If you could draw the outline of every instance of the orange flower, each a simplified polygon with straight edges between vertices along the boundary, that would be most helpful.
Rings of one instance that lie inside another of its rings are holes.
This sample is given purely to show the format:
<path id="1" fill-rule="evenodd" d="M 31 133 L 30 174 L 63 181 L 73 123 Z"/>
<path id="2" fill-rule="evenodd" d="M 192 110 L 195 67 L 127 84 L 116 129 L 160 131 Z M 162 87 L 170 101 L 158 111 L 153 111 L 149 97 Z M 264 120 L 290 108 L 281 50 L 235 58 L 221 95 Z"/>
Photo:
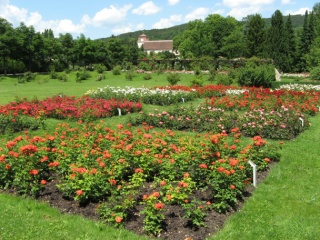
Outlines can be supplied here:
<path id="1" fill-rule="evenodd" d="M 46 185 L 47 183 L 47 181 L 43 179 L 43 181 L 42 179 L 40 183 L 43 185 Z"/>
<path id="2" fill-rule="evenodd" d="M 33 169 L 29 171 L 29 174 L 32 175 L 37 175 L 38 174 L 38 170 L 34 169 Z"/>
<path id="3" fill-rule="evenodd" d="M 83 194 L 83 190 L 77 190 L 76 193 L 78 196 L 82 195 Z"/>
<path id="4" fill-rule="evenodd" d="M 140 168 L 136 168 L 138 169 L 135 169 L 135 173 L 143 173 L 143 169 Z"/>
<path id="5" fill-rule="evenodd" d="M 155 204 L 154 203 L 154 208 L 157 209 L 163 209 L 164 208 L 164 204 L 160 202 Z"/>
<path id="6" fill-rule="evenodd" d="M 165 186 L 166 184 L 166 182 L 164 181 L 160 181 L 160 186 Z"/>
<path id="7" fill-rule="evenodd" d="M 37 152 L 38 150 L 36 146 L 32 145 L 26 145 L 21 147 L 20 148 L 20 152 L 25 155 L 29 156 Z"/>
<path id="8" fill-rule="evenodd" d="M 208 168 L 206 164 L 201 164 L 200 163 L 199 168 L 206 169 Z"/>
<path id="9" fill-rule="evenodd" d="M 235 188 L 236 190 L 236 186 L 232 184 L 231 183 L 230 188 L 234 190 Z"/>
<path id="10" fill-rule="evenodd" d="M 115 220 L 117 223 L 121 223 L 123 219 L 122 217 L 118 216 L 117 217 L 116 215 Z"/>
<path id="11" fill-rule="evenodd" d="M 10 170 L 11 166 L 7 164 L 5 167 L 6 170 Z"/>
<path id="12" fill-rule="evenodd" d="M 155 192 L 151 195 L 154 196 L 156 198 L 160 197 L 160 193 L 159 192 Z"/>

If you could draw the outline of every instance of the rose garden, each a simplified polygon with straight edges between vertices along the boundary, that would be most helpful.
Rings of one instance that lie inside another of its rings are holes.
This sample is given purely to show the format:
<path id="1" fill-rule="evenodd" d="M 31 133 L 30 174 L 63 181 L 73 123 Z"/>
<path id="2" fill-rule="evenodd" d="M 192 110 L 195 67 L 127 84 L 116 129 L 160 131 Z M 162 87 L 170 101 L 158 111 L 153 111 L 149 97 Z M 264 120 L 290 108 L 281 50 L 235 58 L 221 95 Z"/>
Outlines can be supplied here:
<path id="1" fill-rule="evenodd" d="M 311 85 L 301 85 L 287 84 L 278 89 L 213 85 L 195 86 L 191 87 L 180 85 L 156 86 L 156 82 L 154 87 L 112 87 L 108 86 L 89 90 L 81 97 L 67 96 L 62 94 L 42 99 L 33 99 L 21 98 L 0 107 L 0 116 L 1 134 L 5 136 L 0 148 L 0 185 L 3 190 L 38 199 L 50 188 L 55 187 L 64 201 L 75 202 L 78 208 L 85 208 L 94 204 L 96 214 L 102 222 L 120 228 L 134 229 L 138 234 L 163 237 L 169 239 L 179 238 L 179 229 L 174 230 L 169 226 L 180 221 L 180 230 L 184 229 L 194 239 L 202 239 L 212 231 L 209 227 L 212 215 L 226 215 L 239 209 L 252 190 L 253 176 L 251 163 L 256 164 L 258 173 L 265 173 L 270 169 L 270 165 L 280 161 L 282 144 L 295 138 L 310 127 L 310 119 L 319 113 L 320 91 Z M 125 122 L 114 124 L 108 123 L 108 119 L 121 119 L 125 117 Z M 58 123 L 54 128 L 47 129 L 47 122 L 53 119 Z"/>

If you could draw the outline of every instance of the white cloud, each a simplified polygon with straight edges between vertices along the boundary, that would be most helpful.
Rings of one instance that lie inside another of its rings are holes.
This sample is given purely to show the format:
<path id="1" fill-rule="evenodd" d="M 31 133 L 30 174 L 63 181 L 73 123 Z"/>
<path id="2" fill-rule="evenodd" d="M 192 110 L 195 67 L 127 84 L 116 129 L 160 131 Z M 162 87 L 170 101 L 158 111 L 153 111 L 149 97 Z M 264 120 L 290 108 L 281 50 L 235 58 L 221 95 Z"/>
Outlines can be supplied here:
<path id="1" fill-rule="evenodd" d="M 281 3 L 284 5 L 291 4 L 292 3 L 291 0 L 281 0 Z"/>
<path id="2" fill-rule="evenodd" d="M 239 7 L 242 6 L 254 6 L 261 5 L 270 4 L 274 2 L 274 0 L 223 0 L 223 4 L 228 7 L 233 8 Z"/>
<path id="3" fill-rule="evenodd" d="M 131 24 L 127 24 L 129 25 L 126 25 L 118 27 L 113 28 L 112 31 L 113 34 L 117 35 L 128 32 L 132 32 L 133 30 L 133 28 Z"/>
<path id="4" fill-rule="evenodd" d="M 285 11 L 284 15 L 286 16 L 290 14 L 291 15 L 305 15 L 306 10 L 307 11 L 309 12 L 312 10 L 308 8 L 300 8 L 300 9 L 295 11 L 293 10 L 289 10 Z"/>
<path id="5" fill-rule="evenodd" d="M 193 11 L 185 16 L 185 20 L 188 22 L 196 19 L 202 19 L 206 18 L 209 13 L 209 9 L 207 8 L 199 7 L 201 8 L 198 8 Z"/>
<path id="6" fill-rule="evenodd" d="M 138 25 L 137 23 L 136 30 L 140 30 L 144 29 L 145 25 L 144 27 L 144 23 L 139 23 Z"/>
<path id="7" fill-rule="evenodd" d="M 256 14 L 260 12 L 261 12 L 261 8 L 258 6 L 251 6 L 249 7 L 239 8 L 235 8 L 231 9 L 231 10 L 228 14 L 228 15 L 233 17 L 237 19 L 238 20 L 243 20 L 241 19 L 249 15 Z"/>
<path id="8" fill-rule="evenodd" d="M 180 22 L 181 22 L 182 18 L 182 16 L 180 15 L 171 15 L 173 16 L 169 16 L 171 17 L 166 19 L 164 18 L 163 18 L 158 22 L 154 24 L 153 23 L 153 28 L 157 29 L 168 28 L 173 26 Z"/>
<path id="9" fill-rule="evenodd" d="M 85 32 L 85 23 L 79 24 L 74 24 L 71 20 L 67 19 L 57 20 L 53 20 L 47 21 L 43 20 L 42 16 L 39 12 L 34 12 L 28 13 L 28 10 L 14 6 L 9 4 L 9 1 L 5 0 L 0 0 L 0 17 L 4 18 L 14 25 L 18 25 L 21 22 L 25 23 L 26 26 L 33 26 L 36 31 L 42 32 L 46 29 L 52 29 L 52 30 L 56 36 L 60 33 L 73 33 L 77 34 Z"/>
<path id="10" fill-rule="evenodd" d="M 175 5 L 181 1 L 179 0 L 168 0 L 168 4 L 173 6 L 174 5 Z"/>
<path id="11" fill-rule="evenodd" d="M 155 14 L 161 10 L 161 8 L 156 5 L 151 1 L 148 1 L 139 6 L 138 8 L 134 9 L 133 9 L 132 13 L 139 15 L 150 15 Z"/>
<path id="12" fill-rule="evenodd" d="M 1 17 L 12 23 L 17 23 L 24 22 L 27 16 L 28 11 L 27 10 L 23 8 L 19 8 L 13 5 L 9 5 L 9 1 L 1 1 L 0 4 L 0 17 Z"/>
<path id="13" fill-rule="evenodd" d="M 135 26 L 131 24 L 124 25 L 115 27 L 112 29 L 112 33 L 115 35 L 118 35 L 124 33 L 131 32 L 137 30 L 142 30 L 144 29 L 144 25 L 145 24 L 141 23 Z"/>
<path id="14" fill-rule="evenodd" d="M 123 7 L 117 8 L 115 6 L 111 5 L 109 8 L 105 8 L 96 13 L 94 17 L 90 20 L 91 23 L 96 26 L 100 26 L 104 24 L 105 23 L 109 24 L 113 24 L 118 23 L 124 20 L 127 14 L 127 13 L 132 6 L 133 5 L 124 5 Z M 89 18 L 85 17 L 86 22 L 88 23 L 88 19 Z"/>

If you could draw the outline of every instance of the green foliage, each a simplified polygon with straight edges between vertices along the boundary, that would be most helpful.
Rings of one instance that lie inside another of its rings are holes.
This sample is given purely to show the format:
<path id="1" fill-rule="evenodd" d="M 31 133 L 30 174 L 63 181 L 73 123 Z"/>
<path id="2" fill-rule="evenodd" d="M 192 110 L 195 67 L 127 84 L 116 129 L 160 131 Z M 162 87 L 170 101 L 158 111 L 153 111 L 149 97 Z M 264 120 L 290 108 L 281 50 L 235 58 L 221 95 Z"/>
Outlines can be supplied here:
<path id="1" fill-rule="evenodd" d="M 127 70 L 125 73 L 125 79 L 128 81 L 132 81 L 135 76 L 135 74 L 133 70 Z"/>
<path id="2" fill-rule="evenodd" d="M 310 73 L 310 78 L 313 80 L 318 80 L 319 82 L 320 78 L 320 66 L 313 68 Z"/>
<path id="3" fill-rule="evenodd" d="M 40 128 L 45 126 L 43 121 L 39 118 L 37 119 L 30 117 L 22 115 L 15 116 L 11 115 L 0 115 L 0 134 L 10 134 L 23 131 L 24 130 L 36 130 Z"/>
<path id="4" fill-rule="evenodd" d="M 66 82 L 68 80 L 68 76 L 66 72 L 61 72 L 63 73 L 59 73 L 57 77 L 57 79 L 61 81 L 62 82 Z"/>
<path id="5" fill-rule="evenodd" d="M 195 75 L 194 78 L 191 79 L 189 85 L 189 86 L 194 87 L 192 86 L 196 86 L 200 87 L 203 86 L 204 83 L 202 75 Z"/>
<path id="6" fill-rule="evenodd" d="M 142 61 L 141 61 L 139 65 L 139 69 L 146 71 L 151 71 L 151 66 L 148 62 Z"/>
<path id="7" fill-rule="evenodd" d="M 117 66 L 115 66 L 112 70 L 113 75 L 121 75 L 121 68 L 118 64 Z"/>
<path id="8" fill-rule="evenodd" d="M 91 76 L 91 74 L 85 69 L 81 70 L 83 71 L 77 71 L 76 74 L 76 80 L 77 82 L 81 82 L 82 80 L 86 80 L 90 78 Z"/>
<path id="9" fill-rule="evenodd" d="M 95 66 L 95 70 L 100 74 L 104 73 L 106 71 L 106 67 L 103 65 L 100 64 Z"/>
<path id="10" fill-rule="evenodd" d="M 148 80 L 152 79 L 152 75 L 148 73 L 146 74 L 144 74 L 143 78 L 144 80 Z"/>
<path id="11" fill-rule="evenodd" d="M 231 85 L 233 82 L 231 77 L 227 74 L 217 74 L 214 79 L 217 84 L 219 84 L 227 86 Z"/>
<path id="12" fill-rule="evenodd" d="M 170 86 L 171 85 L 176 85 L 180 80 L 181 82 L 180 78 L 180 75 L 176 73 L 168 73 L 167 80 Z"/>
<path id="13" fill-rule="evenodd" d="M 49 74 L 51 79 L 57 79 L 58 77 L 58 72 L 57 72 L 53 69 L 52 69 Z"/>
<path id="14" fill-rule="evenodd" d="M 27 73 L 24 73 L 23 78 L 26 82 L 31 82 L 33 79 L 34 81 L 37 75 L 36 73 L 29 72 L 25 72 Z"/>
<path id="15" fill-rule="evenodd" d="M 271 65 L 264 65 L 258 66 L 254 64 L 250 63 L 249 62 L 246 66 L 238 69 L 238 82 L 240 86 L 246 86 L 263 87 L 267 87 L 265 88 L 271 87 L 272 82 L 275 81 L 275 71 L 273 66 Z"/>

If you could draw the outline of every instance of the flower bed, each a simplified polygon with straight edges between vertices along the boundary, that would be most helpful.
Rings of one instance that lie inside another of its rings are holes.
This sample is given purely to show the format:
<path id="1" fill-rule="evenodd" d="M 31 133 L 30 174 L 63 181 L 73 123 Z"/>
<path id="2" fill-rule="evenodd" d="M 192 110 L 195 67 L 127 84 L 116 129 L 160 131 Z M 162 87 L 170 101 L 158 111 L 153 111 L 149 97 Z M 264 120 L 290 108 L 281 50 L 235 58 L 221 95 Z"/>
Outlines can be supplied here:
<path id="1" fill-rule="evenodd" d="M 120 100 L 124 99 L 132 101 L 142 102 L 147 104 L 160 105 L 164 105 L 164 106 L 172 104 L 190 101 L 196 98 L 197 94 L 193 91 L 175 90 L 167 88 L 157 88 L 153 89 L 145 88 L 138 88 L 128 87 L 128 86 L 124 88 L 107 86 L 107 87 L 96 89 L 98 90 L 90 90 L 84 94 L 94 98 L 109 99 L 115 99 Z"/>
<path id="2" fill-rule="evenodd" d="M 56 96 L 51 98 L 47 98 L 44 100 L 33 100 L 29 101 L 25 99 L 5 105 L 0 107 L 0 114 L 18 116 L 19 114 L 37 117 L 46 117 L 60 119 L 74 119 L 91 120 L 118 115 L 118 108 L 121 109 L 121 113 L 124 114 L 131 112 L 139 111 L 142 109 L 142 105 L 138 102 L 138 103 L 125 100 L 121 101 L 113 99 L 107 100 L 99 99 L 95 99 L 88 97 L 83 97 L 79 98 L 64 96 Z"/>
<path id="3" fill-rule="evenodd" d="M 144 231 L 156 235 L 160 233 L 164 222 L 164 210 L 169 206 L 175 205 L 180 207 L 184 217 L 190 220 L 193 226 L 197 228 L 204 226 L 204 218 L 208 211 L 224 212 L 236 204 L 243 196 L 245 186 L 251 182 L 251 169 L 248 162 L 250 160 L 257 164 L 259 170 L 265 170 L 270 161 L 279 161 L 279 156 L 277 146 L 270 145 L 263 139 L 257 136 L 252 139 L 252 144 L 242 145 L 240 129 L 233 129 L 228 137 L 226 133 L 216 134 L 210 133 L 203 136 L 191 137 L 184 137 L 170 130 L 163 132 L 153 131 L 151 126 L 146 125 L 140 129 L 125 128 L 121 125 L 116 129 L 90 124 L 82 124 L 77 127 L 71 127 L 66 124 L 61 124 L 52 135 L 30 137 L 26 135 L 17 137 L 7 142 L 5 147 L 0 149 L 0 183 L 2 187 L 14 188 L 22 194 L 37 196 L 49 181 L 55 181 L 66 197 L 77 200 L 81 205 L 91 201 L 102 201 L 99 211 L 103 220 L 116 225 L 122 225 L 133 210 L 142 205 L 141 213 L 144 217 Z M 194 197 L 197 191 L 199 198 Z"/>

